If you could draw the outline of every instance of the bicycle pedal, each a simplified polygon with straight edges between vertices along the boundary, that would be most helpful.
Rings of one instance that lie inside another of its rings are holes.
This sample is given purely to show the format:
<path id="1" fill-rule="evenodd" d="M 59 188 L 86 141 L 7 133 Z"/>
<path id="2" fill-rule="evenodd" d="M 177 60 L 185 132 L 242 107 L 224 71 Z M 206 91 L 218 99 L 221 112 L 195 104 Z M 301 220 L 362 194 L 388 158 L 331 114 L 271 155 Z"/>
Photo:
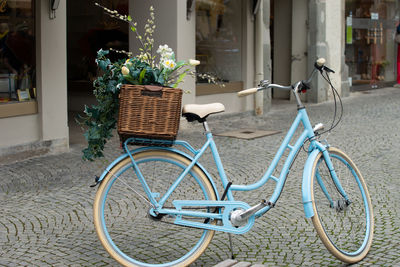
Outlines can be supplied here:
<path id="1" fill-rule="evenodd" d="M 260 203 L 246 210 L 241 210 L 239 209 L 232 211 L 230 220 L 233 226 L 238 227 L 245 225 L 250 217 L 260 210 L 269 205 L 269 201 L 268 204 L 264 198 Z"/>

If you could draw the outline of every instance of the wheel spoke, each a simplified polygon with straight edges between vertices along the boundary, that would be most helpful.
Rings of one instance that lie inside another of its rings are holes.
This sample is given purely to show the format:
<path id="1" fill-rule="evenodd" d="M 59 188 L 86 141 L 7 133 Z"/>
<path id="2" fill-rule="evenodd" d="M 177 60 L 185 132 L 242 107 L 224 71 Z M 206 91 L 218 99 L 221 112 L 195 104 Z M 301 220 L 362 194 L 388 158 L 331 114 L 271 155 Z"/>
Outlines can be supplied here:
<path id="1" fill-rule="evenodd" d="M 114 178 L 119 179 L 117 180 L 123 183 L 123 184 L 133 192 L 143 199 L 144 200 L 150 205 L 154 208 L 154 205 L 145 197 L 136 190 L 125 181 L 126 180 L 120 177 L 121 178 L 119 178 L 113 174 L 109 172 L 107 173 L 111 174 Z"/>

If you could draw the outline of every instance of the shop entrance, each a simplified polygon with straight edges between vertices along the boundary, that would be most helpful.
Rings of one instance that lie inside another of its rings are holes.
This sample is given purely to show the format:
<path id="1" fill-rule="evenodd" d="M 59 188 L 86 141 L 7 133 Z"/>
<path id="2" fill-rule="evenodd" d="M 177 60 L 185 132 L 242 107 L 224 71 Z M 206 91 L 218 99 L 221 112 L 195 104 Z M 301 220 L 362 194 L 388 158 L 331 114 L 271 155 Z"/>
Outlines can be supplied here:
<path id="1" fill-rule="evenodd" d="M 81 127 L 74 121 L 78 114 L 82 114 L 85 105 L 97 104 L 93 92 L 93 82 L 99 74 L 98 68 L 95 62 L 97 52 L 100 48 L 105 49 L 111 48 L 115 49 L 128 51 L 128 33 L 129 29 L 126 23 L 112 18 L 105 14 L 101 8 L 95 6 L 93 1 L 67 1 L 67 69 L 68 103 L 68 114 L 69 140 L 70 145 L 79 144 L 86 144 Z M 108 0 L 100 2 L 106 7 L 115 10 L 122 14 L 128 14 L 128 0 Z"/>
<path id="2" fill-rule="evenodd" d="M 68 107 L 69 111 L 82 112 L 85 104 L 89 105 L 95 101 L 93 94 L 93 88 L 92 84 L 98 73 L 98 69 L 95 61 L 97 52 L 100 48 L 105 49 L 111 48 L 115 49 L 128 51 L 128 33 L 129 29 L 126 23 L 113 18 L 104 13 L 102 9 L 95 6 L 93 1 L 67 1 L 67 68 L 68 72 L 67 76 L 68 82 Z M 128 14 L 128 0 L 106 0 L 101 4 L 112 10 L 116 10 L 121 14 Z"/>
<path id="3" fill-rule="evenodd" d="M 345 52 L 346 63 L 349 67 L 349 81 L 352 86 L 354 91 L 363 87 L 370 87 L 375 88 L 382 86 L 393 85 L 395 78 L 397 49 L 397 45 L 394 41 L 395 28 L 398 24 L 399 18 L 399 1 L 379 0 L 346 0 L 345 13 L 346 17 Z"/>
<path id="4" fill-rule="evenodd" d="M 270 17 L 271 46 L 272 64 L 272 79 L 273 83 L 284 84 L 290 84 L 291 80 L 291 63 L 292 31 L 292 0 L 271 0 Z M 273 88 L 272 95 L 272 99 L 290 99 L 290 92 Z"/>

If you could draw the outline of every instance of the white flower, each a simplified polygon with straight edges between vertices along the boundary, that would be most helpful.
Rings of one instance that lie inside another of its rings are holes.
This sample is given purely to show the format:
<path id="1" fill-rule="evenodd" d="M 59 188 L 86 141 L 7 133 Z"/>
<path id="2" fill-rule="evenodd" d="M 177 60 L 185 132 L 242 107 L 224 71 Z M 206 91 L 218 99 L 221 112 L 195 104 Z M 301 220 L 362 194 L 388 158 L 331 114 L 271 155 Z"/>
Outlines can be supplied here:
<path id="1" fill-rule="evenodd" d="M 122 74 L 125 75 L 129 75 L 129 69 L 127 67 L 123 66 L 121 69 Z"/>
<path id="2" fill-rule="evenodd" d="M 162 55 L 166 53 L 173 52 L 171 48 L 169 48 L 167 44 L 163 45 L 160 45 L 158 49 L 157 48 L 157 53 Z"/>
<path id="3" fill-rule="evenodd" d="M 189 61 L 189 65 L 194 66 L 196 66 L 200 64 L 200 61 L 198 60 L 190 59 Z"/>
<path id="4" fill-rule="evenodd" d="M 175 59 L 175 55 L 174 52 L 164 52 L 166 53 L 162 53 L 160 56 L 160 61 L 162 62 L 167 60 L 170 59 L 174 60 Z"/>
<path id="5" fill-rule="evenodd" d="M 174 61 L 170 59 L 166 60 L 161 64 L 166 68 L 169 69 L 174 69 L 176 65 L 175 61 Z"/>

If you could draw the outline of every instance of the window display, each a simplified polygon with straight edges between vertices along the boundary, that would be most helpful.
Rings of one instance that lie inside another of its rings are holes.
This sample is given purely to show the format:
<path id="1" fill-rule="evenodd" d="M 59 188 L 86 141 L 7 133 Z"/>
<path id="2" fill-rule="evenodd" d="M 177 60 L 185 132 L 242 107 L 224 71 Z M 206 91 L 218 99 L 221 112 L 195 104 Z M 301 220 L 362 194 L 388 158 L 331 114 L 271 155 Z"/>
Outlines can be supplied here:
<path id="1" fill-rule="evenodd" d="M 345 52 L 346 58 L 346 63 L 349 67 L 349 73 L 350 81 L 353 86 L 364 84 L 371 85 L 373 88 L 384 82 L 393 82 L 395 78 L 396 65 L 397 45 L 394 40 L 395 30 L 399 20 L 399 1 L 387 0 L 346 0 L 346 18 L 345 22 L 346 26 L 345 37 L 346 48 Z"/>
<path id="2" fill-rule="evenodd" d="M 26 0 L 22 1 L 12 0 L 0 0 L 0 102 L 23 101 L 30 100 L 36 98 L 35 81 L 36 66 L 35 61 L 35 30 L 34 7 L 34 0 Z M 25 97 L 18 97 L 22 95 Z"/>
<path id="3" fill-rule="evenodd" d="M 204 74 L 210 74 L 228 86 L 242 81 L 242 0 L 196 0 L 196 59 L 200 60 L 201 64 L 196 67 L 196 72 Z M 207 83 L 207 79 L 198 78 L 196 83 Z"/>

